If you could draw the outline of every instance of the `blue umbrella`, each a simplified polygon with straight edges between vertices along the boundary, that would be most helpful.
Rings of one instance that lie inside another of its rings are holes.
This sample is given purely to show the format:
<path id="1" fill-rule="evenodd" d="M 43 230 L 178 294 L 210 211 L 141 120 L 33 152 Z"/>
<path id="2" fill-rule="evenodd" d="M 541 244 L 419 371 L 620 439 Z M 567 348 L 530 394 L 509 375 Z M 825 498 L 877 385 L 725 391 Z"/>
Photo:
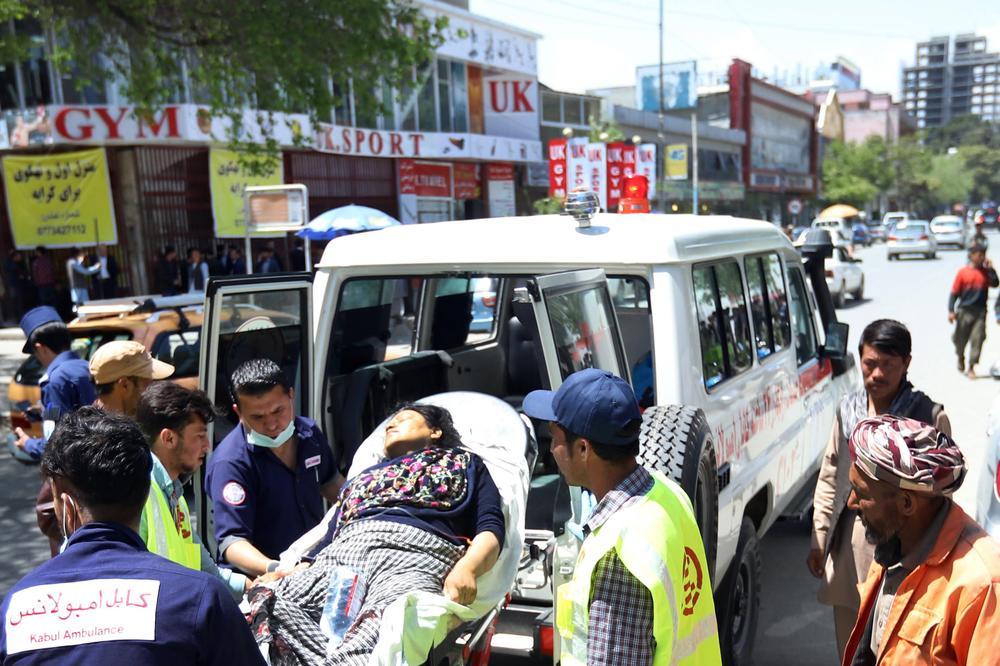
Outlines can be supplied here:
<path id="1" fill-rule="evenodd" d="M 352 233 L 382 229 L 390 226 L 399 225 L 399 221 L 380 211 L 372 208 L 352 204 L 326 211 L 312 220 L 295 235 L 313 240 L 330 240 L 339 236 Z"/>

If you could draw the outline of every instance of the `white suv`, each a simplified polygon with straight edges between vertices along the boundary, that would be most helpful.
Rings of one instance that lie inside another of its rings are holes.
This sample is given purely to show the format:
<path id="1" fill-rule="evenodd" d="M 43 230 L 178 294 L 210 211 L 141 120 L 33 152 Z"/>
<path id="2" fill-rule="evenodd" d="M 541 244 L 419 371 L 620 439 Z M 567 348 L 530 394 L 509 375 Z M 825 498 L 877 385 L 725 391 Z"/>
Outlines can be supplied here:
<path id="1" fill-rule="evenodd" d="M 272 357 L 295 379 L 297 410 L 319 421 L 346 470 L 357 446 L 398 402 L 450 391 L 474 391 L 496 396 L 517 407 L 526 393 L 537 388 L 556 388 L 573 371 L 595 366 L 632 379 L 643 406 L 642 462 L 675 478 L 691 496 L 706 546 L 705 579 L 714 589 L 724 651 L 731 663 L 747 663 L 752 653 L 759 606 L 760 563 L 758 540 L 781 514 L 807 510 L 824 447 L 840 398 L 860 383 L 852 356 L 846 354 L 846 325 L 837 323 L 825 282 L 823 262 L 833 249 L 826 231 L 811 231 L 801 256 L 775 225 L 723 216 L 593 214 L 577 210 L 578 217 L 551 215 L 409 225 L 335 239 L 328 244 L 316 273 L 213 278 L 208 285 L 203 329 L 202 386 L 222 405 L 228 404 L 225 378 L 238 363 L 254 355 Z M 549 453 L 547 428 L 535 427 L 540 450 L 528 497 L 524 566 L 500 623 L 493 651 L 521 651 L 547 660 L 559 651 L 550 626 L 553 588 L 572 575 L 584 514 L 580 489 L 565 486 Z M 231 314 L 248 305 L 299 317 L 299 326 L 249 326 Z M 484 277 L 495 281 L 491 324 L 472 326 L 475 295 Z"/>

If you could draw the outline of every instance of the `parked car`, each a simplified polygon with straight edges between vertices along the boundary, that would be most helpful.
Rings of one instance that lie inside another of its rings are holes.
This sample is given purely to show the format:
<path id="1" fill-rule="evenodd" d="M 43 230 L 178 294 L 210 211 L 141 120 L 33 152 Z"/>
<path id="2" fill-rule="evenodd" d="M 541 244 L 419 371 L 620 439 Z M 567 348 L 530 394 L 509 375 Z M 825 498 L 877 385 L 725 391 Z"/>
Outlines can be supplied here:
<path id="1" fill-rule="evenodd" d="M 859 222 L 852 224 L 852 241 L 854 245 L 860 245 L 863 247 L 867 247 L 871 245 L 872 239 L 869 229 L 865 224 Z"/>
<path id="2" fill-rule="evenodd" d="M 721 216 L 650 215 L 599 214 L 595 199 L 573 209 L 575 219 L 554 215 L 408 225 L 333 239 L 326 247 L 315 278 L 307 273 L 212 278 L 206 291 L 206 313 L 225 311 L 227 303 L 268 295 L 301 318 L 297 326 L 283 327 L 283 358 L 296 382 L 296 412 L 318 420 L 345 470 L 358 446 L 399 402 L 459 391 L 485 393 L 519 407 L 527 391 L 557 387 L 571 372 L 594 366 L 638 382 L 641 368 L 648 367 L 649 386 L 635 388 L 649 399 L 640 436 L 642 463 L 679 481 L 692 498 L 708 560 L 693 563 L 687 591 L 714 592 L 724 653 L 729 662 L 746 663 L 752 655 L 759 610 L 761 570 L 759 540 L 779 516 L 808 510 L 820 461 L 841 397 L 860 386 L 854 359 L 846 350 L 846 325 L 838 323 L 824 279 L 824 256 L 834 249 L 825 237 L 799 254 L 773 224 Z M 529 485 L 521 566 L 507 606 L 495 625 L 479 625 L 482 633 L 469 632 L 471 650 L 497 633 L 505 651 L 553 659 L 553 589 L 571 576 L 586 516 L 581 490 L 566 486 L 551 457 L 547 427 L 533 424 L 540 454 Z M 229 404 L 224 368 L 233 347 L 249 350 L 243 335 L 210 317 L 204 323 L 201 385 L 218 404 Z M 409 349 L 400 358 L 385 360 L 393 285 L 402 278 L 419 284 Z M 440 289 L 441 282 L 461 277 L 496 279 L 495 325 L 488 335 L 469 336 L 474 293 Z M 209 506 L 198 513 L 205 543 L 213 549 Z M 213 444 L 219 441 L 220 422 L 234 422 L 229 414 L 211 424 Z M 277 352 L 261 345 L 256 352 L 269 357 Z"/>
<path id="3" fill-rule="evenodd" d="M 936 259 L 937 243 L 928 222 L 924 220 L 908 220 L 896 224 L 891 231 L 886 244 L 886 251 L 887 259 L 891 261 L 903 255 L 921 255 L 928 259 Z"/>
<path id="4" fill-rule="evenodd" d="M 872 242 L 885 242 L 887 235 L 887 229 L 885 225 L 877 221 L 873 221 L 868 224 L 868 231 L 871 238 Z"/>
<path id="5" fill-rule="evenodd" d="M 190 388 L 197 387 L 198 360 L 202 319 L 202 294 L 195 296 L 144 296 L 92 301 L 79 307 L 78 316 L 67 325 L 72 339 L 71 348 L 81 359 L 88 360 L 102 344 L 115 340 L 135 340 L 141 342 L 156 359 L 172 364 L 176 367 L 172 379 Z M 19 426 L 34 437 L 41 436 L 41 421 L 36 410 L 41 398 L 39 382 L 45 370 L 32 354 L 26 358 L 16 370 L 8 386 L 8 399 L 11 406 L 10 417 L 11 430 Z"/>
<path id="6" fill-rule="evenodd" d="M 837 247 L 826 263 L 826 282 L 836 307 L 840 308 L 844 306 L 847 295 L 851 295 L 856 300 L 863 299 L 865 282 L 864 273 L 861 267 L 862 260 L 851 256 L 845 248 Z"/>
<path id="7" fill-rule="evenodd" d="M 965 250 L 971 239 L 971 234 L 964 221 L 961 217 L 952 215 L 940 215 L 933 218 L 930 223 L 930 227 L 938 246 L 949 245 Z"/>

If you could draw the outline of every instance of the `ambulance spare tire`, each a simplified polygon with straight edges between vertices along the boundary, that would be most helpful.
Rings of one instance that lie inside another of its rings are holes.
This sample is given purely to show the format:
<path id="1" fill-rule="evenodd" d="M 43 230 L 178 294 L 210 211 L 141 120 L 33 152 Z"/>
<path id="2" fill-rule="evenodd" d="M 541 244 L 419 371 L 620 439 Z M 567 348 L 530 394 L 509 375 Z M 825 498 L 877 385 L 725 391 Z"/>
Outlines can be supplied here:
<path id="1" fill-rule="evenodd" d="M 701 409 L 687 406 L 668 405 L 649 407 L 643 414 L 640 442 L 640 461 L 647 469 L 659 471 L 678 483 L 691 499 L 705 549 L 708 578 L 714 582 L 718 525 L 718 475 L 713 440 L 706 418 Z"/>

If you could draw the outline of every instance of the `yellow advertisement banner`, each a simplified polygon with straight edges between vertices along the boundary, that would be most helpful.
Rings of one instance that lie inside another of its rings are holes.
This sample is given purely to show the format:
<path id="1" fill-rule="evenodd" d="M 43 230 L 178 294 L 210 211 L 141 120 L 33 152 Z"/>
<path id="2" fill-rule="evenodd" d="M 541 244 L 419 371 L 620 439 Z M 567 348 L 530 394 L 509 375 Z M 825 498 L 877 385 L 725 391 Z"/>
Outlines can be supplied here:
<path id="1" fill-rule="evenodd" d="M 283 184 L 283 163 L 279 156 L 268 163 L 265 173 L 258 175 L 251 174 L 245 165 L 240 164 L 238 151 L 212 148 L 210 152 L 209 166 L 210 174 L 210 187 L 215 236 L 219 238 L 244 238 L 246 233 L 243 194 L 245 188 L 249 186 L 278 185 Z M 253 237 L 279 237 L 285 234 L 273 233 L 254 233 Z"/>
<path id="2" fill-rule="evenodd" d="M 688 177 L 688 146 L 684 144 L 672 144 L 667 145 L 665 171 L 667 179 L 672 180 L 686 180 Z"/>
<path id="3" fill-rule="evenodd" d="M 116 226 L 105 151 L 101 148 L 76 152 L 41 155 L 10 155 L 2 157 L 2 162 L 9 217 L 15 246 L 21 250 L 43 246 L 55 248 L 117 243 Z"/>

